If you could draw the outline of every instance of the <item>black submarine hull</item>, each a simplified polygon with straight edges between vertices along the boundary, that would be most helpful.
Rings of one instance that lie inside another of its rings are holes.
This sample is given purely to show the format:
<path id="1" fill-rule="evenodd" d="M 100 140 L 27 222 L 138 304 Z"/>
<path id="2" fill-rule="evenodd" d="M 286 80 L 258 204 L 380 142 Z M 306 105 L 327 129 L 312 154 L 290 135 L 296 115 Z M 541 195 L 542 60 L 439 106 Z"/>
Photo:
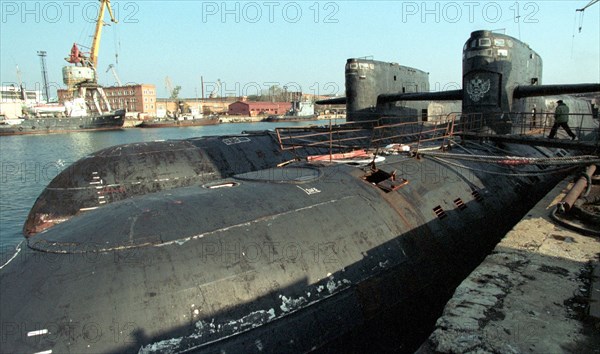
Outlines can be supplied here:
<path id="1" fill-rule="evenodd" d="M 281 151 L 276 139 L 273 135 L 265 132 L 257 132 L 253 134 L 230 136 L 220 136 L 137 143 L 113 146 L 96 152 L 85 157 L 68 167 L 52 180 L 37 199 L 29 213 L 23 229 L 24 235 L 29 236 L 45 230 L 74 216 L 106 205 L 121 200 L 162 190 L 177 188 L 224 178 L 240 173 L 265 169 L 296 158 L 291 152 Z M 324 152 L 323 150 L 310 149 L 309 153 Z"/>
<path id="2" fill-rule="evenodd" d="M 419 347 L 418 338 L 425 339 L 455 286 L 472 270 L 502 236 L 567 172 L 561 169 L 526 167 L 503 167 L 481 161 L 448 161 L 425 155 L 421 159 L 392 154 L 375 168 L 341 164 L 288 162 L 314 155 L 370 148 L 382 151 L 389 143 L 380 134 L 398 132 L 372 129 L 361 144 L 352 145 L 336 131 L 330 131 L 328 142 L 311 140 L 315 132 L 301 132 L 295 141 L 299 146 L 284 151 L 272 133 L 115 147 L 78 162 L 67 173 L 56 178 L 65 180 L 47 189 L 49 198 L 40 198 L 31 212 L 38 228 L 25 228 L 27 245 L 0 270 L 0 311 L 4 352 L 262 352 L 351 351 L 410 351 Z M 448 92 L 446 98 L 454 100 L 463 93 L 463 113 L 492 118 L 491 128 L 495 128 L 496 113 L 512 110 L 512 92 L 506 87 L 541 81 L 541 62 L 518 40 L 475 31 L 465 50 L 463 90 Z M 387 105 L 407 97 L 428 97 L 421 84 L 412 92 L 396 76 L 377 77 L 381 64 L 361 68 L 357 60 L 356 80 L 370 85 L 347 85 L 349 119 L 379 117 L 376 95 L 354 107 L 351 101 L 363 93 L 394 94 Z M 538 157 L 568 156 L 566 151 L 507 144 L 499 146 L 481 142 L 459 144 L 457 154 Z M 125 193 L 118 193 L 108 202 L 111 187 L 126 183 Z M 366 341 L 364 328 L 376 334 Z M 95 204 L 82 206 L 80 200 L 92 200 Z M 423 147 L 421 137 L 409 141 Z M 58 201 L 61 207 L 43 206 Z M 388 105 L 384 111 L 403 107 Z M 44 213 L 60 211 L 45 219 Z M 401 76 L 398 66 L 388 65 Z M 508 65 L 511 61 L 528 69 Z"/>
<path id="3" fill-rule="evenodd" d="M 378 166 L 381 171 L 394 171 L 406 181 L 395 190 L 383 190 L 370 171 L 354 166 L 304 163 L 240 174 L 233 177 L 134 197 L 79 215 L 27 240 L 20 253 L 0 270 L 3 352 L 187 352 L 243 351 L 248 352 L 301 352 L 320 349 L 344 335 L 368 326 L 377 326 L 382 316 L 390 313 L 410 323 L 442 310 L 445 296 L 439 296 L 440 290 L 449 293 L 522 215 L 564 175 L 558 174 L 539 179 L 519 177 L 493 178 L 477 170 L 498 168 L 468 161 L 469 172 L 426 158 L 418 160 L 396 155 Z M 418 311 L 405 305 L 436 297 L 440 305 Z M 540 150 L 512 146 L 513 152 L 544 156 Z M 409 331 L 395 334 L 405 340 L 414 335 Z"/>

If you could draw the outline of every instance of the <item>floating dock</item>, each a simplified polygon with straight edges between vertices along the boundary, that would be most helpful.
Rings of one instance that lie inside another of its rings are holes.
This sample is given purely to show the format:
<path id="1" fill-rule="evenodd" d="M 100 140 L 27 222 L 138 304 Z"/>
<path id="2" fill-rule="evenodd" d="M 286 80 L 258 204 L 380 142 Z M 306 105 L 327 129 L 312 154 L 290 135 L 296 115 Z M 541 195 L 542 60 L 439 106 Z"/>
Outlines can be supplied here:
<path id="1" fill-rule="evenodd" d="M 550 216 L 552 210 L 569 190 L 570 179 L 563 181 L 533 208 L 504 238 L 478 268 L 473 271 L 458 287 L 437 322 L 434 331 L 417 353 L 559 353 L 563 352 L 580 353 L 600 353 L 600 269 L 599 264 L 600 242 L 598 238 L 583 235 L 566 229 L 553 222 Z"/>

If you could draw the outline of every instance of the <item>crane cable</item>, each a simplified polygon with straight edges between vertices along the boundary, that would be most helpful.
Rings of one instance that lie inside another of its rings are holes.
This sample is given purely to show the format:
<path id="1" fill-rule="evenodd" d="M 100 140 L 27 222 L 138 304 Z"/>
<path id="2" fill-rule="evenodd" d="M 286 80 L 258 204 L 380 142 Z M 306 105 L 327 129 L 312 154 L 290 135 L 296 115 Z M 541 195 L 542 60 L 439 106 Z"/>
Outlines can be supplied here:
<path id="1" fill-rule="evenodd" d="M 119 54 L 121 47 L 120 39 L 118 31 L 118 26 L 110 26 L 113 30 L 113 36 L 115 55 L 115 64 L 118 68 L 119 60 Z"/>
<path id="2" fill-rule="evenodd" d="M 583 22 L 584 14 L 585 10 L 596 3 L 600 1 L 600 0 L 591 0 L 587 5 L 580 9 L 576 9 L 576 11 L 573 24 L 572 45 L 571 52 L 571 60 L 573 57 L 574 46 L 575 36 L 575 29 L 577 21 L 577 12 L 580 12 L 578 30 L 579 33 L 583 32 L 582 31 Z"/>

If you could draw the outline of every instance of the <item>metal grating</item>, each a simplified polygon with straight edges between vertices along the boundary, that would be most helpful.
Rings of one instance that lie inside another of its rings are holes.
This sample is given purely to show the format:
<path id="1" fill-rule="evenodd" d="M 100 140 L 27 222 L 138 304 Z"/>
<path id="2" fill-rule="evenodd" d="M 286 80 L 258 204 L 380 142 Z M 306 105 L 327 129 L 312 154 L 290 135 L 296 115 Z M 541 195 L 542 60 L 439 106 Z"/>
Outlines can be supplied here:
<path id="1" fill-rule="evenodd" d="M 440 205 L 439 205 L 434 208 L 433 209 L 434 212 L 439 219 L 443 219 L 448 216 L 447 215 L 446 213 Z"/>
<path id="2" fill-rule="evenodd" d="M 463 201 L 461 198 L 458 198 L 454 200 L 454 203 L 459 210 L 463 210 L 467 208 L 467 206 Z"/>

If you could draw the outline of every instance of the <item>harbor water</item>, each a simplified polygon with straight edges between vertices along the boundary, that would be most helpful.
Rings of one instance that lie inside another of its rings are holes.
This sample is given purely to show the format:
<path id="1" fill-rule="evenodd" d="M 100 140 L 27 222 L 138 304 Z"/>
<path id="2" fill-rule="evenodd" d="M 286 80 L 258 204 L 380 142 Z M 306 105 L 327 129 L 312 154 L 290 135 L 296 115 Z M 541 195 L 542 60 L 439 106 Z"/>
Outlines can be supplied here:
<path id="1" fill-rule="evenodd" d="M 280 126 L 324 125 L 330 122 L 325 120 L 308 122 L 254 123 L 222 124 L 218 125 L 177 128 L 148 129 L 136 128 L 111 131 L 82 132 L 62 134 L 5 136 L 0 137 L 0 161 L 1 165 L 0 190 L 0 265 L 4 264 L 13 253 L 15 248 L 23 239 L 22 228 L 28 214 L 36 199 L 56 175 L 76 161 L 96 151 L 115 145 L 139 142 L 147 142 L 159 140 L 181 139 L 204 136 L 238 134 L 244 131 L 273 129 Z"/>

